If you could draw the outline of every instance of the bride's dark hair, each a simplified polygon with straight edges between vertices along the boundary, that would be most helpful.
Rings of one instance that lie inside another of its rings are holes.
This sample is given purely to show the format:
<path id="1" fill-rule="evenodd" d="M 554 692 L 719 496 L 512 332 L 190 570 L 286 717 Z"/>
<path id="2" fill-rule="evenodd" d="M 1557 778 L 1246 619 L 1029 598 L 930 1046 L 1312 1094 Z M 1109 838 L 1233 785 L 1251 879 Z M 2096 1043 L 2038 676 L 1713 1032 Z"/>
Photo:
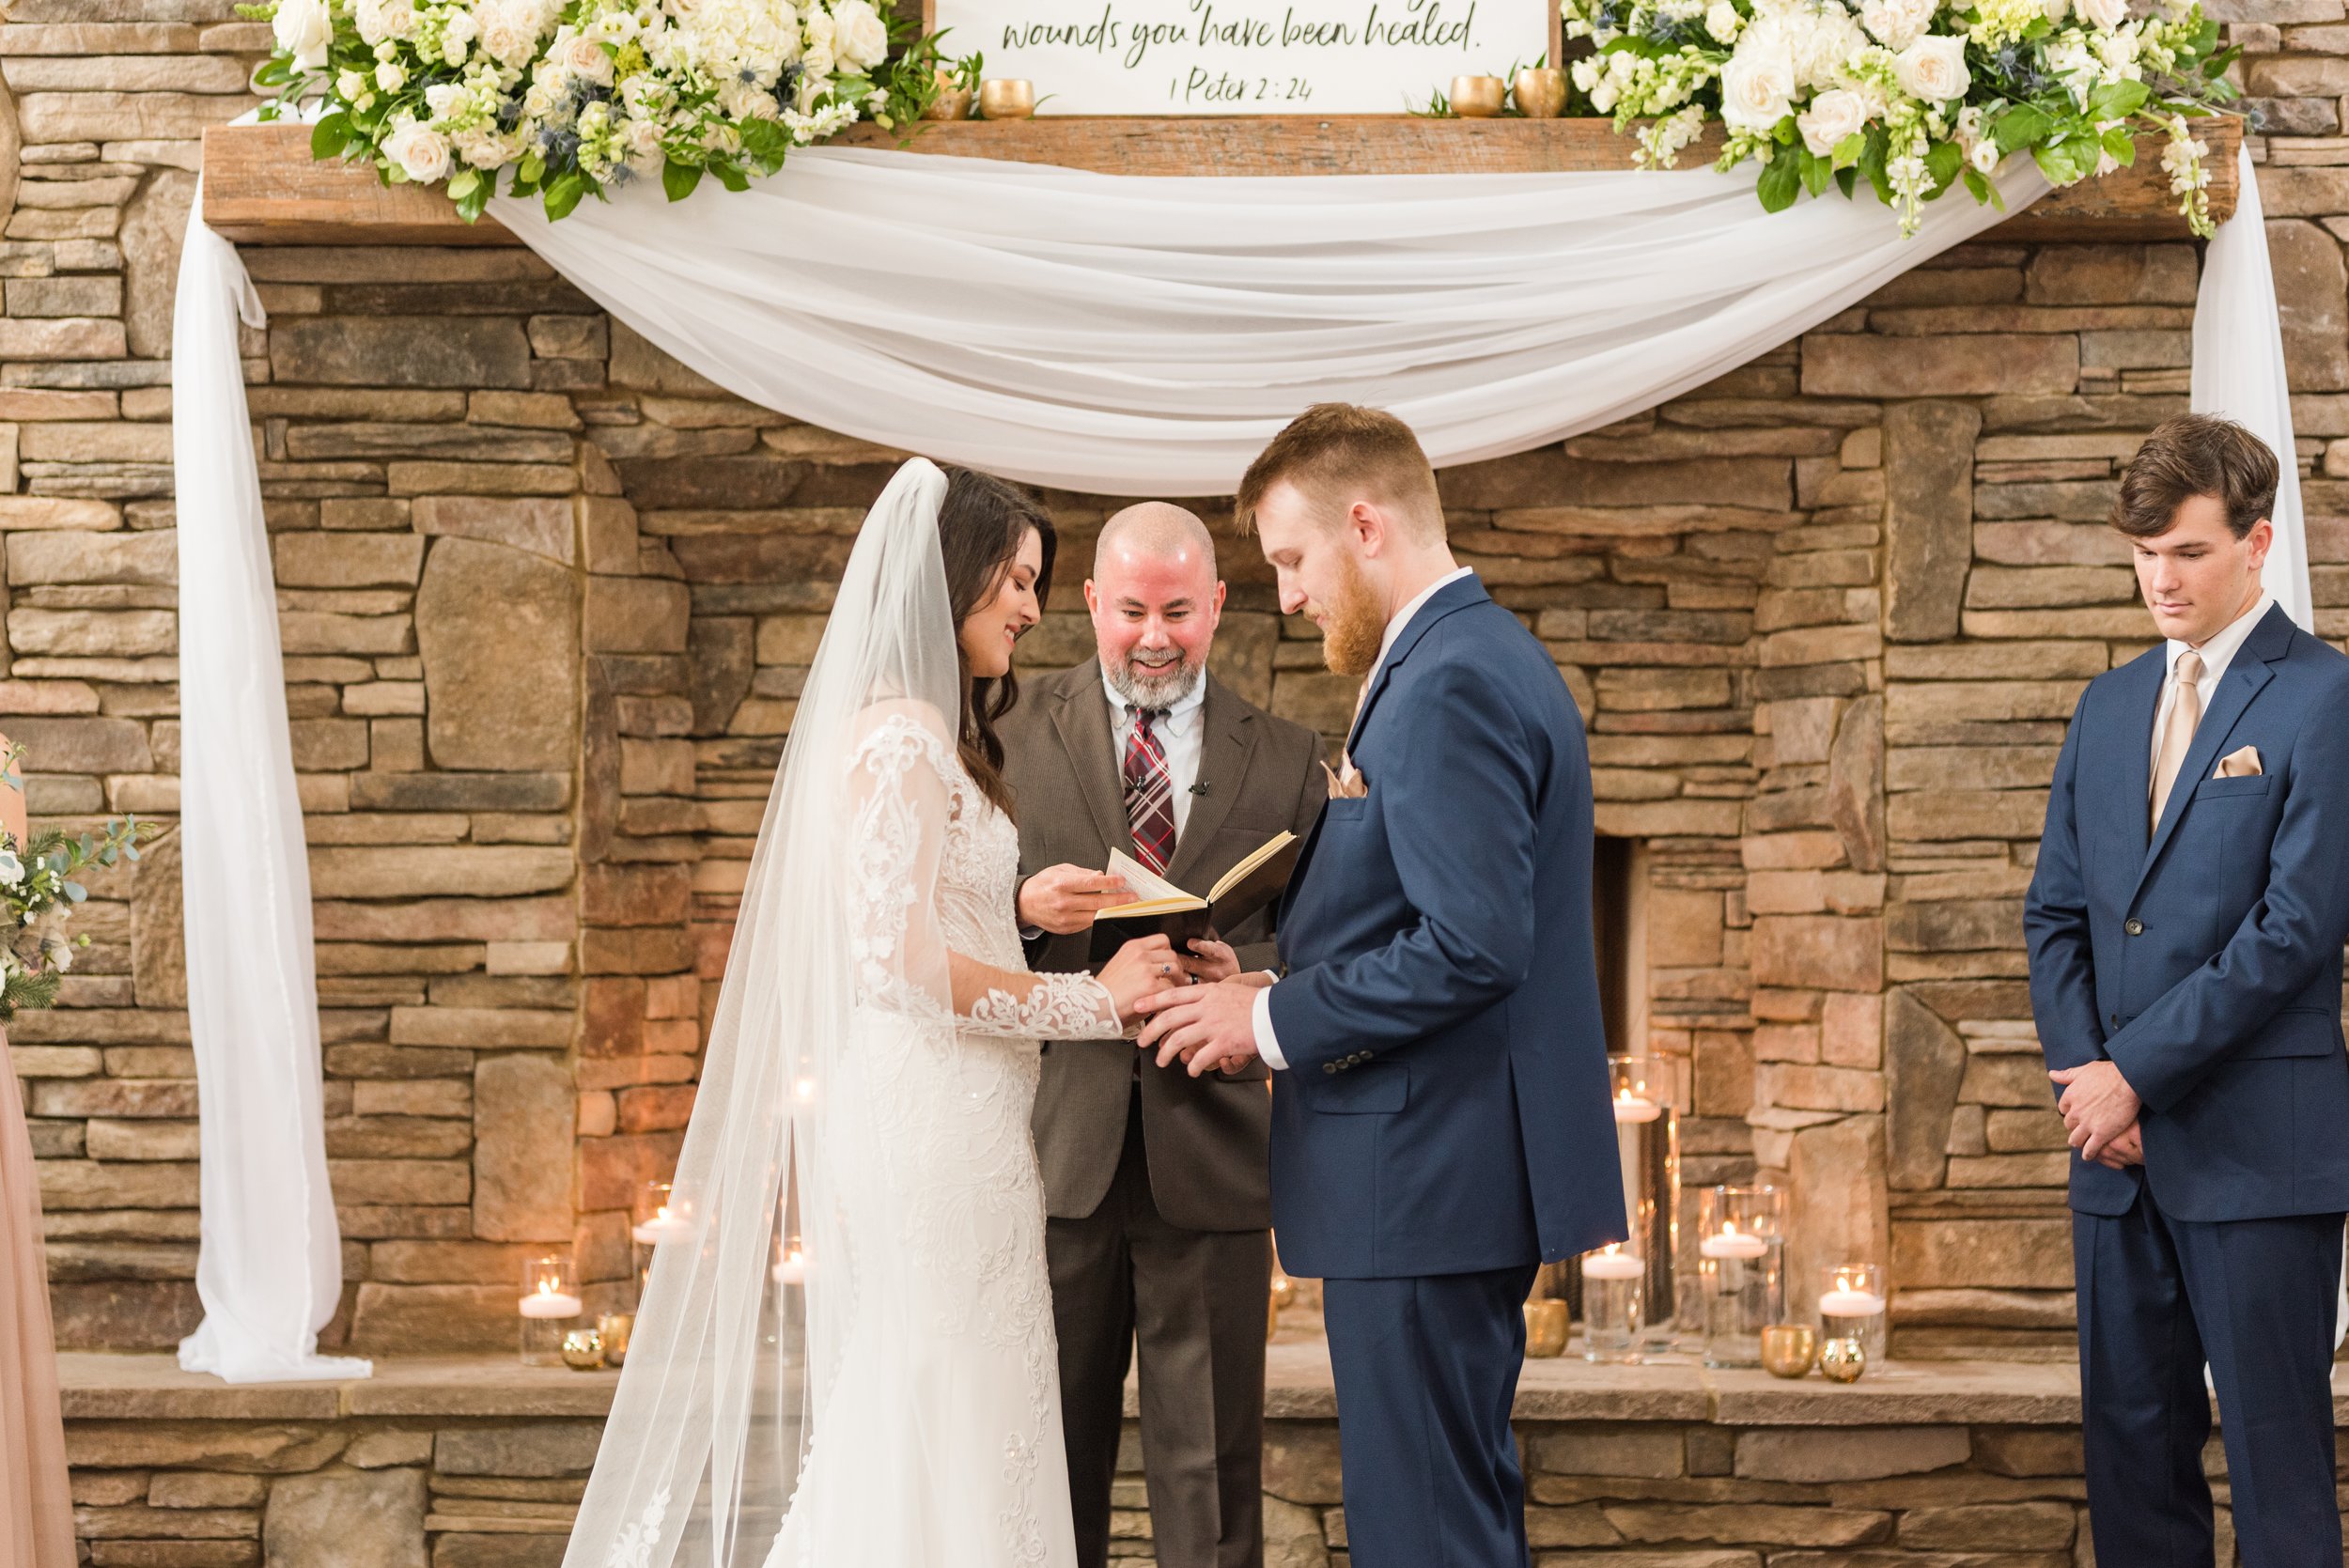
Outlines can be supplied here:
<path id="1" fill-rule="evenodd" d="M 962 693 L 957 723 L 957 749 L 961 762 L 990 800 L 1010 815 L 1015 805 L 1002 774 L 1004 752 L 994 725 L 1015 706 L 1019 694 L 1015 672 L 998 678 L 973 678 L 959 641 L 963 622 L 996 595 L 1030 529 L 1039 535 L 1042 566 L 1034 586 L 1039 607 L 1048 599 L 1056 551 L 1056 530 L 1041 503 L 1023 489 L 999 478 L 957 466 L 946 465 L 947 489 L 938 516 L 941 554 L 955 629 Z"/>

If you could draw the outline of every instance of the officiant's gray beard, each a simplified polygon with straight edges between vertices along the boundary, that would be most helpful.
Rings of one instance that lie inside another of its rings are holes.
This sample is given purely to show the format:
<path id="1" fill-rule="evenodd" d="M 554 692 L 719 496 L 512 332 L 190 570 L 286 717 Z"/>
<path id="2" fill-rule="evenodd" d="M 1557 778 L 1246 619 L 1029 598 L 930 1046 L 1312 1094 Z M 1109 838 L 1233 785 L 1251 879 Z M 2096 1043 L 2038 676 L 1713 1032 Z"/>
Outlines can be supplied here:
<path id="1" fill-rule="evenodd" d="M 1122 701 L 1134 707 L 1165 711 L 1190 697 L 1205 675 L 1203 664 L 1178 657 L 1175 662 L 1158 674 L 1144 674 L 1129 658 L 1108 668 L 1108 680 Z"/>

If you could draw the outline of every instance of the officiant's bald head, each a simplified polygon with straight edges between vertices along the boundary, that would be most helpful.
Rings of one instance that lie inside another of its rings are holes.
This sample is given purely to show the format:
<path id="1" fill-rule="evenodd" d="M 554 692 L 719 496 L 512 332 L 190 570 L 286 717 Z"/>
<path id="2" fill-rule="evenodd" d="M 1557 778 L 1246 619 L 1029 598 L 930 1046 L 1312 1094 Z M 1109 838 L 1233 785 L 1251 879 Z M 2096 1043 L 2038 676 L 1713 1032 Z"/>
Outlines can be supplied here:
<path id="1" fill-rule="evenodd" d="M 1167 708 L 1189 695 L 1202 678 L 1225 596 L 1224 584 L 1217 577 L 1213 539 L 1202 520 L 1185 508 L 1162 502 L 1144 502 L 1123 509 L 1104 522 L 1097 546 L 1094 572 L 1083 587 L 1103 669 L 1120 696 L 1138 707 Z"/>

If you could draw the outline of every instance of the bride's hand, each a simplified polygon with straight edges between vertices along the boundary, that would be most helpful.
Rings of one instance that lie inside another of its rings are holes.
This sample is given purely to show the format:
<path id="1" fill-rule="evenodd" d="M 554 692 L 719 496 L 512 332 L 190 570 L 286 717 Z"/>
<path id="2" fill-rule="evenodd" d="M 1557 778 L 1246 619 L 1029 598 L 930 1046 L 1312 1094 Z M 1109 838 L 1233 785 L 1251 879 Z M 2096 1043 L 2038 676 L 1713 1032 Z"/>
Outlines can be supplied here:
<path id="1" fill-rule="evenodd" d="M 1130 1026 L 1136 1019 L 1136 1004 L 1141 998 L 1189 982 L 1169 939 L 1161 934 L 1127 942 L 1099 972 L 1098 978 L 1112 994 L 1120 1022 Z"/>

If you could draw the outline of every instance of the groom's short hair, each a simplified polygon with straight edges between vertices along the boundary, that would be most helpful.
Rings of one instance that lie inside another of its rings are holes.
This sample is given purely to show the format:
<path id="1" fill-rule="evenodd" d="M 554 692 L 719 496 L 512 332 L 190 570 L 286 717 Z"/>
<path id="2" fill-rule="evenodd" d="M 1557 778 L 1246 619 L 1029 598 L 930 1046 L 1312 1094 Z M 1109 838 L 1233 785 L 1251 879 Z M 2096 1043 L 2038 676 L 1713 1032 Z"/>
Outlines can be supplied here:
<path id="1" fill-rule="evenodd" d="M 1423 543 L 1444 536 L 1444 515 L 1432 466 L 1410 427 L 1383 410 L 1341 403 L 1314 404 L 1281 431 L 1248 468 L 1236 495 L 1236 521 L 1243 533 L 1252 530 L 1255 511 L 1274 484 L 1286 482 L 1315 505 L 1336 510 L 1362 498 L 1375 501 L 1392 510 Z"/>
<path id="2" fill-rule="evenodd" d="M 2278 457 L 2265 442 L 2238 423 L 2218 416 L 2187 412 L 2163 421 L 2148 435 L 2123 473 L 2112 523 L 2122 534 L 2138 538 L 2156 537 L 2173 526 L 2180 509 L 2189 499 L 2205 495 L 2221 503 L 2231 533 L 2239 540 L 2271 514 L 2280 477 Z"/>

